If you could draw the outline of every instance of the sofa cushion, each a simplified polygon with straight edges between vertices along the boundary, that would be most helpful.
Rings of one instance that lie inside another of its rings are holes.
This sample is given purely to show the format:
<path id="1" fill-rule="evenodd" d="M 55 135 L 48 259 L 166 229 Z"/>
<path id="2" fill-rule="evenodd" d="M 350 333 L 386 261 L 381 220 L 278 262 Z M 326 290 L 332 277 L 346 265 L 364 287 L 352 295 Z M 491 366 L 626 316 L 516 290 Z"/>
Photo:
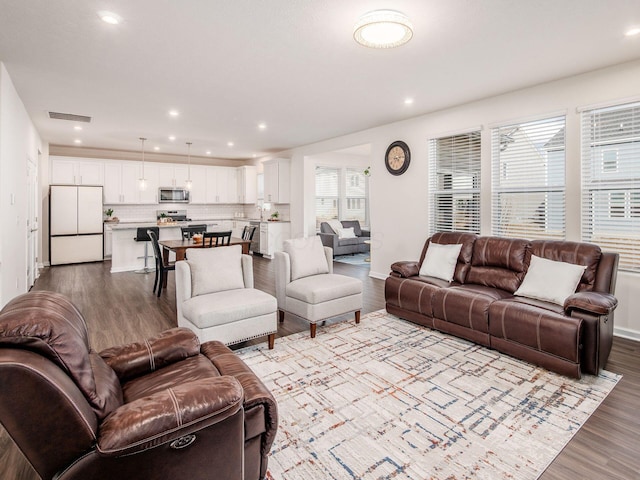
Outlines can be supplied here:
<path id="1" fill-rule="evenodd" d="M 594 244 L 563 241 L 539 240 L 531 241 L 530 251 L 528 255 L 533 255 L 551 260 L 586 266 L 586 267 L 576 291 L 592 291 L 596 280 L 596 274 L 602 253 L 600 247 Z"/>
<path id="2" fill-rule="evenodd" d="M 242 289 L 222 291 L 190 298 L 183 303 L 182 309 L 184 317 L 199 328 L 205 328 L 234 322 L 248 318 L 269 314 L 277 311 L 277 301 L 273 296 L 256 289 L 243 288 Z"/>
<path id="3" fill-rule="evenodd" d="M 477 235 L 463 232 L 440 232 L 435 234 L 426 241 L 421 254 L 420 261 L 420 267 L 425 258 L 428 247 L 431 242 L 443 245 L 462 244 L 454 275 L 454 280 L 459 283 L 464 283 L 472 259 L 473 247 Z"/>
<path id="4" fill-rule="evenodd" d="M 471 265 L 465 283 L 481 285 L 498 288 L 512 293 L 516 291 L 524 277 L 526 252 L 530 243 L 528 240 L 497 237 L 479 237 L 474 244 Z"/>
<path id="5" fill-rule="evenodd" d="M 450 282 L 453 280 L 457 260 L 461 250 L 462 244 L 443 245 L 432 242 L 431 241 L 419 272 L 419 276 L 429 276 L 441 279 Z"/>
<path id="6" fill-rule="evenodd" d="M 244 280 L 241 261 L 242 255 L 241 245 L 235 245 L 218 248 L 199 248 L 189 249 L 187 262 L 191 270 L 192 296 L 196 296 L 228 290 L 244 288 Z"/>
<path id="7" fill-rule="evenodd" d="M 492 303 L 489 308 L 489 314 L 491 318 L 490 335 L 495 337 L 526 346 L 538 351 L 547 353 L 575 363 L 580 363 L 580 339 L 582 320 L 578 318 L 565 316 L 559 306 L 551 304 L 532 304 L 528 299 L 520 297 L 507 298 Z"/>
<path id="8" fill-rule="evenodd" d="M 342 275 L 334 274 L 325 274 L 306 277 L 293 281 L 286 286 L 286 296 L 296 299 L 309 304 L 317 304 L 353 295 L 362 293 L 362 282 L 358 279 Z"/>
<path id="9" fill-rule="evenodd" d="M 338 242 L 338 246 L 357 245 L 360 243 L 360 239 L 354 236 L 355 237 L 347 238 L 339 238 Z"/>
<path id="10" fill-rule="evenodd" d="M 576 291 L 576 289 L 586 267 L 569 263 L 550 260 L 531 255 L 530 263 L 527 272 L 521 285 L 514 293 L 514 295 L 528 297 L 552 302 L 560 305 L 564 305 L 565 300 Z"/>
<path id="11" fill-rule="evenodd" d="M 290 255 L 291 275 L 291 281 L 304 277 L 328 273 L 329 269 L 323 245 L 319 236 L 312 237 L 286 240 L 283 244 L 283 251 Z"/>
<path id="12" fill-rule="evenodd" d="M 477 285 L 462 285 L 453 287 L 445 288 L 434 291 L 432 301 L 434 317 L 452 323 L 483 333 L 489 333 L 489 307 L 494 301 L 513 297 L 510 293 L 496 288 Z"/>

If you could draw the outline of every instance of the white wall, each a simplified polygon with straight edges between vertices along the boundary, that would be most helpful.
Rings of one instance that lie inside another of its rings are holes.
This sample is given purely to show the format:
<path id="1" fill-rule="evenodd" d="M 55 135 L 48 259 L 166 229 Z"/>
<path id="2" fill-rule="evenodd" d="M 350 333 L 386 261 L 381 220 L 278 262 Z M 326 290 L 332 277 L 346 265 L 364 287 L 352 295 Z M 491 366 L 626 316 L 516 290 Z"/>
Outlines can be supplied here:
<path id="1" fill-rule="evenodd" d="M 309 208 L 310 195 L 307 194 L 313 170 L 308 167 L 307 157 L 356 145 L 370 144 L 372 175 L 370 179 L 370 194 L 372 235 L 371 276 L 385 278 L 389 271 L 389 265 L 395 261 L 417 259 L 428 233 L 428 139 L 477 127 L 482 127 L 482 207 L 481 234 L 490 234 L 490 128 L 497 124 L 566 113 L 566 175 L 567 240 L 580 240 L 580 118 L 577 107 L 616 101 L 640 100 L 640 60 L 486 99 L 368 130 L 278 153 L 279 157 L 292 158 L 291 218 L 293 235 L 303 236 L 311 234 L 313 208 Z M 616 293 L 620 303 L 615 316 L 616 334 L 640 339 L 640 317 L 632 312 L 640 312 L 640 275 L 619 272 Z M 405 140 L 411 149 L 411 165 L 404 175 L 398 177 L 387 174 L 383 159 L 387 146 L 395 140 Z"/>
<path id="2" fill-rule="evenodd" d="M 0 308 L 14 297 L 27 291 L 27 234 L 26 230 L 27 212 L 27 163 L 29 159 L 37 164 L 38 160 L 38 151 L 41 147 L 40 139 L 9 76 L 4 64 L 0 63 L 0 241 Z"/>

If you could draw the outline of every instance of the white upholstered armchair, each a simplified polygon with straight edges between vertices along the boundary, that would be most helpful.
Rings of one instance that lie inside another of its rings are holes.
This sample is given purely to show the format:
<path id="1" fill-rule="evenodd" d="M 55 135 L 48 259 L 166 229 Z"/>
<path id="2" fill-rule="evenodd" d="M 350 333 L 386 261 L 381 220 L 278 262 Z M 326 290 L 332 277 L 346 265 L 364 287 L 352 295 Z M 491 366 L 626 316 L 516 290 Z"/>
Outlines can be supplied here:
<path id="1" fill-rule="evenodd" d="M 242 254 L 241 245 L 212 248 L 195 248 L 187 250 L 186 260 L 176 262 L 176 302 L 178 326 L 188 328 L 195 332 L 202 343 L 212 340 L 217 340 L 229 345 L 264 336 L 268 336 L 269 349 L 273 348 L 277 326 L 276 312 L 277 302 L 273 296 L 254 288 L 252 256 Z"/>
<path id="2" fill-rule="evenodd" d="M 279 320 L 283 322 L 285 312 L 301 317 L 310 323 L 310 336 L 315 338 L 317 322 L 346 313 L 355 312 L 355 322 L 359 324 L 362 305 L 362 283 L 359 279 L 333 273 L 333 255 L 331 247 L 323 247 L 319 236 L 284 241 L 282 252 L 275 252 L 276 282 L 276 292 L 279 315 Z"/>

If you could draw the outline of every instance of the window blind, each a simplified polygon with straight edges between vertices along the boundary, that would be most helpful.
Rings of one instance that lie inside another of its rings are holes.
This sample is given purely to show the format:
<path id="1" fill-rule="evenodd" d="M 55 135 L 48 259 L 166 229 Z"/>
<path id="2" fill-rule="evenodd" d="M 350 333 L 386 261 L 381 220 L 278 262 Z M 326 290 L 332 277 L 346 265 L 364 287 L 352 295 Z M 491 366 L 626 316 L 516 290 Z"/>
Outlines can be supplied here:
<path id="1" fill-rule="evenodd" d="M 544 238 L 564 240 L 565 236 L 565 116 L 503 126 L 492 128 L 492 233 L 497 236 L 516 237 L 532 239 Z"/>
<path id="2" fill-rule="evenodd" d="M 583 111 L 581 115 L 582 147 L 581 152 L 582 178 L 582 240 L 600 245 L 602 249 L 618 252 L 620 256 L 619 269 L 640 272 L 640 102 Z"/>
<path id="3" fill-rule="evenodd" d="M 430 210 L 430 228 L 431 234 L 440 231 L 461 231 L 479 233 L 480 227 L 480 182 L 481 160 L 481 138 L 480 131 L 474 131 L 468 133 L 431 139 L 429 146 Z"/>
<path id="4" fill-rule="evenodd" d="M 316 222 L 316 228 L 320 229 L 320 223 L 329 220 L 339 218 L 340 179 L 340 168 L 334 167 L 316 166 L 315 175 L 316 198 L 315 200 Z"/>

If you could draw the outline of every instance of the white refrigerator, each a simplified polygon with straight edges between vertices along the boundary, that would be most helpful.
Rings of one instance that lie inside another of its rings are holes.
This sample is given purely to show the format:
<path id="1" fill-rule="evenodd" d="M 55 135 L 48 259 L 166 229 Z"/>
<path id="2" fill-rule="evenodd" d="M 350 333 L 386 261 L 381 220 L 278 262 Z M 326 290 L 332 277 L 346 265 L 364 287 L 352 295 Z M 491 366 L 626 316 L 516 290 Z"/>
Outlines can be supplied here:
<path id="1" fill-rule="evenodd" d="M 57 265 L 98 261 L 102 261 L 104 257 L 103 252 L 103 197 L 102 186 L 87 186 L 54 185 L 50 187 L 49 211 L 50 237 L 50 265 Z"/>

